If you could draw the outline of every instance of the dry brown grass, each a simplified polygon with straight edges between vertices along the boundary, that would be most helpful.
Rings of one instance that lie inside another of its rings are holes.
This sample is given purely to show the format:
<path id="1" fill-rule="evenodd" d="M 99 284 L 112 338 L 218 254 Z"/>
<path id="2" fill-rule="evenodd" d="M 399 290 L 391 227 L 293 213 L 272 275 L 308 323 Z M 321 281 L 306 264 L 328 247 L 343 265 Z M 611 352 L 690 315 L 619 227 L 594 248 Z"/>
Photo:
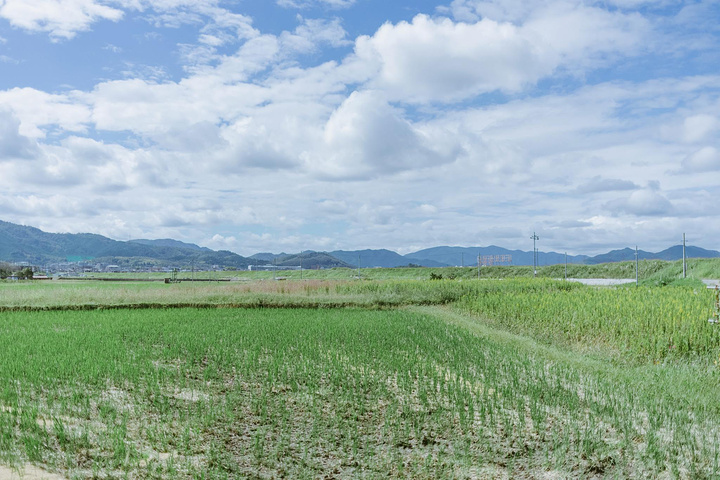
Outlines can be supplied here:
<path id="1" fill-rule="evenodd" d="M 225 305 L 255 306 L 259 302 L 279 305 L 303 303 L 310 299 L 322 301 L 332 298 L 342 301 L 336 294 L 337 286 L 344 282 L 338 281 L 308 280 L 304 281 L 281 281 L 268 280 L 249 282 L 244 281 L 232 282 L 184 282 L 176 284 L 165 284 L 161 282 L 124 282 L 120 283 L 80 281 L 11 283 L 0 283 L 0 310 L 6 311 L 28 309 L 79 309 L 119 306 L 202 306 Z"/>

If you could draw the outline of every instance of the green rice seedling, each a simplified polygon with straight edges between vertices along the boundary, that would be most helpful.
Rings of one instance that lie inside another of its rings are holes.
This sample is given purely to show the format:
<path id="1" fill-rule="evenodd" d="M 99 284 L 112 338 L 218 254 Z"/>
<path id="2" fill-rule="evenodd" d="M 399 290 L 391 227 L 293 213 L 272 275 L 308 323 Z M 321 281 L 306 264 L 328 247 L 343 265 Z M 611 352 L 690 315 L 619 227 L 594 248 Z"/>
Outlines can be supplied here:
<path id="1" fill-rule="evenodd" d="M 30 312 L 6 312 L 0 319 L 0 394 L 0 441 L 22 461 L 30 460 L 70 475 L 88 476 L 119 472 L 135 477 L 169 475 L 181 478 L 295 477 L 341 476 L 457 478 L 488 468 L 497 473 L 538 472 L 550 465 L 564 475 L 626 477 L 638 472 L 651 476 L 690 469 L 687 458 L 696 458 L 696 474 L 713 472 L 713 451 L 703 451 L 704 432 L 718 431 L 718 412 L 712 387 L 685 399 L 684 408 L 677 408 L 679 395 L 668 384 L 698 385 L 701 366 L 710 379 L 709 362 L 688 362 L 684 371 L 677 362 L 694 354 L 683 351 L 666 356 L 667 362 L 618 366 L 604 357 L 578 355 L 593 331 L 610 346 L 636 356 L 646 348 L 655 353 L 658 338 L 633 344 L 627 338 L 640 327 L 598 317 L 594 312 L 627 316 L 636 324 L 645 325 L 639 311 L 667 315 L 692 305 L 693 293 L 679 290 L 667 299 L 646 293 L 644 298 L 617 289 L 620 308 L 594 290 L 561 282 L 520 280 L 496 282 L 470 281 L 358 283 L 334 286 L 337 295 L 369 299 L 369 304 L 415 302 L 431 305 L 456 302 L 472 316 L 434 307 L 393 310 L 335 309 L 168 309 Z M 689 342 L 689 351 L 702 355 L 702 330 L 684 330 L 680 321 L 662 321 L 679 342 Z M 544 345 L 489 327 L 487 323 L 544 339 Z M 564 302 L 575 314 L 566 316 L 547 299 Z M 638 298 L 648 301 L 647 310 L 632 306 Z M 139 459 L 159 456 L 162 467 Z M 37 419 L 61 419 L 41 427 Z M 560 328 L 553 325 L 550 316 L 558 313 Z M 65 444 L 64 457 L 52 451 Z"/>

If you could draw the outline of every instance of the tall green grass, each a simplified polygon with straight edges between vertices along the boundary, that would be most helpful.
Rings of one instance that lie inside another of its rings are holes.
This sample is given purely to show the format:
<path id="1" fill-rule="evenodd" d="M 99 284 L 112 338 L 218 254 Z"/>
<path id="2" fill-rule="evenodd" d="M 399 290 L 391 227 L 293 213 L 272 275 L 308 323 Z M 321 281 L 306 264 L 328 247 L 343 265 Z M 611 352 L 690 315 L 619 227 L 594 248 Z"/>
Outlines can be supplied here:
<path id="1" fill-rule="evenodd" d="M 714 358 L 720 350 L 720 329 L 707 321 L 713 314 L 712 293 L 705 288 L 677 287 L 568 288 L 563 282 L 539 282 L 516 281 L 504 283 L 504 288 L 465 296 L 457 305 L 461 310 L 482 316 L 490 323 L 513 332 L 529 335 L 547 342 L 566 345 L 585 351 L 609 352 L 621 359 L 637 361 L 658 361 L 675 358 Z"/>
<path id="2" fill-rule="evenodd" d="M 666 262 L 658 263 L 661 267 L 651 274 L 642 277 L 644 284 L 648 285 L 659 286 L 688 283 L 688 281 L 698 281 L 704 279 L 720 279 L 720 259 L 687 259 L 687 279 L 684 279 L 683 274 L 682 261 Z"/>

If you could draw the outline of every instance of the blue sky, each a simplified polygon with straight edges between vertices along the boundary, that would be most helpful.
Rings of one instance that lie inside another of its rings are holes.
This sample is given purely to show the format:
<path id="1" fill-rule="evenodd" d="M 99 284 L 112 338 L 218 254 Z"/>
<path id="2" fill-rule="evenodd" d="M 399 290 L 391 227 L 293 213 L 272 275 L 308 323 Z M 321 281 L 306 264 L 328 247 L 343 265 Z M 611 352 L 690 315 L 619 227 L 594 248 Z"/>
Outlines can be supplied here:
<path id="1" fill-rule="evenodd" d="M 662 0 L 447 0 L 443 1 L 317 0 L 0 0 L 0 179 L 0 219 L 57 232 L 92 232 L 118 239 L 166 237 L 239 252 L 388 248 L 404 253 L 436 245 L 498 245 L 529 250 L 532 231 L 539 232 L 541 249 L 591 254 L 638 244 L 644 250 L 659 250 L 678 243 L 685 231 L 691 244 L 720 250 L 720 3 L 715 0 L 682 1 Z"/>

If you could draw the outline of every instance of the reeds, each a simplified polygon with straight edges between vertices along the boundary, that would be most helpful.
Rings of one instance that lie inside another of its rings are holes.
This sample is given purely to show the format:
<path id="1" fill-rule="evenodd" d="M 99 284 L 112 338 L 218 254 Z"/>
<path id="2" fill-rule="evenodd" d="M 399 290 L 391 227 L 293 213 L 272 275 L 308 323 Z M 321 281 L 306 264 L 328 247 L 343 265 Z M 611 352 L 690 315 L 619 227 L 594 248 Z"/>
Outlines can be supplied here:
<path id="1" fill-rule="evenodd" d="M 547 342 L 579 347 L 583 349 L 604 349 L 616 352 L 621 357 L 638 361 L 662 361 L 668 358 L 714 357 L 720 347 L 720 328 L 707 322 L 712 313 L 712 295 L 704 288 L 680 287 L 566 288 L 556 282 L 545 282 L 546 288 L 532 288 L 544 282 L 529 282 L 525 280 L 505 284 L 506 288 L 475 295 L 466 295 L 458 305 L 460 309 L 486 317 L 492 323 L 515 332 L 533 336 Z"/>

